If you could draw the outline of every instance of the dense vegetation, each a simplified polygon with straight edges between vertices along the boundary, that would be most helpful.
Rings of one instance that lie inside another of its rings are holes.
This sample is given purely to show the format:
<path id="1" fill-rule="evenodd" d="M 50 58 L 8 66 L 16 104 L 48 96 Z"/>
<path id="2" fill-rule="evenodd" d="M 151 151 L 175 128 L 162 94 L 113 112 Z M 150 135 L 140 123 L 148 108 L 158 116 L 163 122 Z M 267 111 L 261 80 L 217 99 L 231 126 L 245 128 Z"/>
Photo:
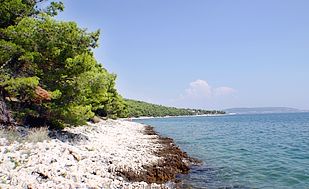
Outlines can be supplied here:
<path id="1" fill-rule="evenodd" d="M 153 104 L 134 100 L 126 99 L 128 114 L 129 117 L 134 117 L 149 116 L 153 117 L 174 116 L 194 115 L 215 114 L 223 114 L 226 112 L 221 111 L 211 110 L 191 109 L 178 108 L 172 107 L 168 107 L 160 105 Z"/>
<path id="2" fill-rule="evenodd" d="M 0 122 L 12 122 L 11 115 L 7 112 L 12 112 L 16 122 L 33 125 L 36 124 L 44 124 L 59 127 L 82 124 L 88 119 L 93 117 L 95 113 L 109 117 L 120 117 L 125 116 L 125 104 L 122 98 L 117 92 L 115 88 L 115 82 L 116 76 L 107 72 L 95 59 L 92 50 L 98 46 L 99 31 L 89 32 L 85 29 L 81 28 L 74 22 L 63 22 L 57 21 L 53 18 L 58 12 L 63 10 L 63 4 L 58 2 L 50 2 L 47 6 L 41 7 L 47 4 L 48 0 L 1 0 L 0 15 Z"/>
<path id="3" fill-rule="evenodd" d="M 206 114 L 220 114 L 225 112 L 172 108 L 131 100 L 125 100 L 120 96 L 115 88 L 116 75 L 110 73 L 94 58 L 93 51 L 98 45 L 99 31 L 89 32 L 85 29 L 81 28 L 74 22 L 57 21 L 53 17 L 63 10 L 65 6 L 60 2 L 50 2 L 46 0 L 0 0 L 0 100 L 0 124 L 8 125 L 23 124 L 34 126 L 42 126 L 46 125 L 57 128 L 62 128 L 68 126 L 83 124 L 96 115 L 112 118 L 122 117 L 157 116 L 168 116 Z"/>

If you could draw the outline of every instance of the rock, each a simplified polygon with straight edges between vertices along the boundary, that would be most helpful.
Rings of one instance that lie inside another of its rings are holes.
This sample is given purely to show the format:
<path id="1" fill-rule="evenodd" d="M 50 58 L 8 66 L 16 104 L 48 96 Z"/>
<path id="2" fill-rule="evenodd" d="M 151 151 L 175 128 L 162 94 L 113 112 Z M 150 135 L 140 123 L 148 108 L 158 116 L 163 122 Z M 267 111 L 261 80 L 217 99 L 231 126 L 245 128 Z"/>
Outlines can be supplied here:
<path id="1" fill-rule="evenodd" d="M 93 123 L 98 123 L 102 120 L 97 116 L 95 116 L 89 120 Z"/>
<path id="2" fill-rule="evenodd" d="M 183 164 L 187 164 L 183 159 L 187 155 L 175 146 L 170 139 L 162 140 L 153 131 L 145 129 L 144 125 L 138 123 L 115 120 L 106 120 L 95 124 L 89 123 L 89 126 L 85 126 L 72 128 L 67 128 L 62 131 L 53 131 L 52 138 L 49 142 L 33 143 L 18 143 L 8 144 L 0 138 L 0 178 L 2 182 L 0 188 L 88 188 L 92 187 L 95 188 L 147 188 L 152 186 L 158 188 L 165 188 L 164 182 L 174 177 L 175 172 L 185 172 L 187 167 Z M 163 184 L 154 184 L 151 182 L 157 182 Z M 177 155 L 172 157 L 172 153 Z"/>
<path id="3" fill-rule="evenodd" d="M 76 161 L 80 161 L 81 160 L 81 156 L 76 152 L 71 149 L 69 149 L 69 153 L 73 156 Z"/>

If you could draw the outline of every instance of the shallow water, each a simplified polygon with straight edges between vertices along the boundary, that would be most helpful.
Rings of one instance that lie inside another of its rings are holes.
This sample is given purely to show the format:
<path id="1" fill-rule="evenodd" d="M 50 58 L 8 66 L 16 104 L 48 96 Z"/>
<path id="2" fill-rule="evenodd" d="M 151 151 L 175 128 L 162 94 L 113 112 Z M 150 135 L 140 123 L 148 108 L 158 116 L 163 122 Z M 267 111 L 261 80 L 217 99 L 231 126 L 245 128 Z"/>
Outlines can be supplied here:
<path id="1" fill-rule="evenodd" d="M 271 114 L 249 115 L 232 115 L 212 117 L 190 117 L 164 118 L 141 120 L 136 121 L 151 125 L 162 135 L 172 137 L 179 146 L 191 156 L 201 159 L 205 164 L 198 167 L 193 167 L 191 173 L 181 177 L 185 184 L 193 188 L 283 188 L 309 188 L 309 113 L 290 113 L 288 114 Z"/>

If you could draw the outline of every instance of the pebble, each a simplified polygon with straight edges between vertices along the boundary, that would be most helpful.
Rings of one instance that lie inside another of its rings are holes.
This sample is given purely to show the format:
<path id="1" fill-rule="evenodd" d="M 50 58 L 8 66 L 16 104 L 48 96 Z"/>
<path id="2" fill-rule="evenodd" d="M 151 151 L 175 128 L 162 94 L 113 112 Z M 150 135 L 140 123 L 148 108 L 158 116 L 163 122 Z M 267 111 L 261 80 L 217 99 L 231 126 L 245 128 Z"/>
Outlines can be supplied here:
<path id="1" fill-rule="evenodd" d="M 73 143 L 74 140 L 68 140 L 69 136 L 62 136 L 58 134 L 56 138 L 47 141 L 36 143 L 21 143 L 15 142 L 10 144 L 5 138 L 0 138 L 0 188 L 92 188 L 168 188 L 165 184 L 148 184 L 145 182 L 129 182 L 124 178 L 117 175 L 117 171 L 124 170 L 138 172 L 142 171 L 144 165 L 151 165 L 156 163 L 160 159 L 153 154 L 161 146 L 156 142 L 157 138 L 143 133 L 145 126 L 141 124 L 127 121 L 117 120 L 107 120 L 94 124 L 90 123 L 86 126 L 65 129 L 65 132 L 72 133 L 85 141 Z"/>

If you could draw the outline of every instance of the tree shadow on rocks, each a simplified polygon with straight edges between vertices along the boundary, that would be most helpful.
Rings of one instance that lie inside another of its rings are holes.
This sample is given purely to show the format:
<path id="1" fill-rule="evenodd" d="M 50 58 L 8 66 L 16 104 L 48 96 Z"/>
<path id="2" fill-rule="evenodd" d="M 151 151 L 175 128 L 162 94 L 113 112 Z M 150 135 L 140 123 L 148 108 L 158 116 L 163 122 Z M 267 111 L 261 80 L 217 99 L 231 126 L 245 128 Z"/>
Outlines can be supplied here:
<path id="1" fill-rule="evenodd" d="M 67 131 L 59 130 L 51 130 L 49 133 L 49 137 L 53 139 L 57 139 L 63 142 L 76 143 L 81 143 L 89 140 L 89 137 L 88 137 L 84 135 L 79 133 L 80 134 L 72 133 Z"/>

